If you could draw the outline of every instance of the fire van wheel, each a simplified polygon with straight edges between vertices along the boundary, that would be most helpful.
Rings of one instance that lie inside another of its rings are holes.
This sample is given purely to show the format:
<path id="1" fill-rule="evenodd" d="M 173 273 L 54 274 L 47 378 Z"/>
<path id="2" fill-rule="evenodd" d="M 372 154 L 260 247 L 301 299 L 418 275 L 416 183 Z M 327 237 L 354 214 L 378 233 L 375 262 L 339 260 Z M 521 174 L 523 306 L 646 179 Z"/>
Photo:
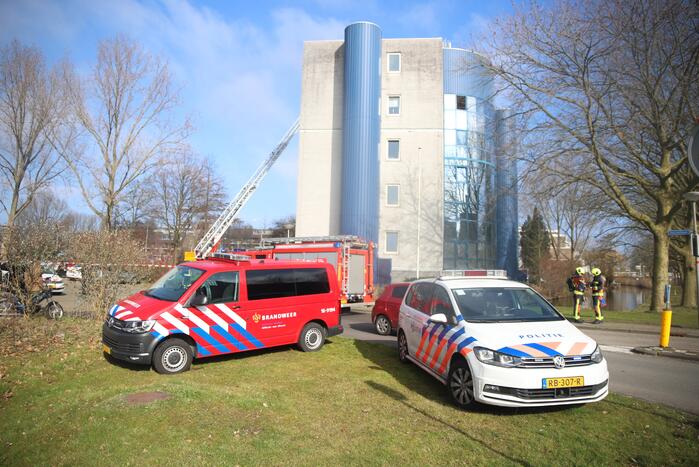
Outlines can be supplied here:
<path id="1" fill-rule="evenodd" d="M 399 360 L 404 363 L 408 363 L 408 350 L 407 339 L 404 332 L 401 329 L 398 334 L 398 344 Z"/>
<path id="2" fill-rule="evenodd" d="M 379 335 L 389 335 L 392 331 L 392 327 L 389 319 L 384 315 L 379 315 L 375 321 L 375 329 Z"/>
<path id="3" fill-rule="evenodd" d="M 174 374 L 186 371 L 190 369 L 193 357 L 192 350 L 188 343 L 180 339 L 175 338 L 167 340 L 158 346 L 155 351 L 153 357 L 153 366 L 156 372 L 163 374 Z"/>
<path id="4" fill-rule="evenodd" d="M 308 323 L 303 329 L 300 335 L 298 345 L 305 352 L 318 351 L 324 343 L 325 339 L 325 331 L 323 327 L 316 323 Z"/>
<path id="5" fill-rule="evenodd" d="M 447 384 L 449 392 L 456 405 L 462 408 L 466 408 L 474 404 L 474 390 L 473 379 L 467 363 L 462 360 L 456 360 L 453 365 L 449 373 Z"/>

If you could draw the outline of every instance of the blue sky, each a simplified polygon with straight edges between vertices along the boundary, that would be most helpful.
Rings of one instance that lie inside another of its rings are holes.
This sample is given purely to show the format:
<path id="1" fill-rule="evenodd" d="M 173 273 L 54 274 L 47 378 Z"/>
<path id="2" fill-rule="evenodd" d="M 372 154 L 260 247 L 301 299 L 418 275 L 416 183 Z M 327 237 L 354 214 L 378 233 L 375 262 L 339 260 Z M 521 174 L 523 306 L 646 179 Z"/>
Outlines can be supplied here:
<path id="1" fill-rule="evenodd" d="M 119 33 L 141 42 L 147 50 L 167 60 L 182 91 L 182 112 L 191 117 L 195 130 L 189 141 L 197 152 L 216 161 L 231 198 L 253 173 L 296 117 L 299 109 L 303 40 L 342 39 L 345 25 L 358 20 L 373 21 L 381 27 L 385 38 L 406 37 L 443 37 L 457 46 L 473 47 L 473 35 L 486 31 L 490 20 L 511 10 L 510 0 L 462 0 L 429 2 L 324 0 L 306 1 L 213 1 L 169 0 L 155 1 L 117 0 L 0 0 L 0 44 L 5 45 L 14 38 L 40 48 L 51 63 L 68 55 L 79 70 L 86 70 L 94 61 L 98 41 Z M 239 216 L 257 227 L 269 226 L 275 219 L 295 213 L 298 137 L 296 137 Z M 75 208 L 81 210 L 81 203 L 76 202 Z"/>

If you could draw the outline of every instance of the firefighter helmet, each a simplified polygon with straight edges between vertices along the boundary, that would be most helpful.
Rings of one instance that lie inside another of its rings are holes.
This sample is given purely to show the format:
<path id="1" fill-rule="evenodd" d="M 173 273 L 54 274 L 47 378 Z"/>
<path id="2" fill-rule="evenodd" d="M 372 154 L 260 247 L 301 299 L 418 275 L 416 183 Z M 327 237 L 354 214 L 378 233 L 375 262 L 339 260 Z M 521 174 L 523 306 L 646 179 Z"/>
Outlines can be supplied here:
<path id="1" fill-rule="evenodd" d="M 576 274 L 581 275 L 584 273 L 584 269 L 581 267 L 577 267 L 575 270 Z"/>
<path id="2" fill-rule="evenodd" d="M 598 268 L 593 268 L 591 271 L 593 275 L 593 276 L 597 276 L 601 275 L 601 270 Z"/>

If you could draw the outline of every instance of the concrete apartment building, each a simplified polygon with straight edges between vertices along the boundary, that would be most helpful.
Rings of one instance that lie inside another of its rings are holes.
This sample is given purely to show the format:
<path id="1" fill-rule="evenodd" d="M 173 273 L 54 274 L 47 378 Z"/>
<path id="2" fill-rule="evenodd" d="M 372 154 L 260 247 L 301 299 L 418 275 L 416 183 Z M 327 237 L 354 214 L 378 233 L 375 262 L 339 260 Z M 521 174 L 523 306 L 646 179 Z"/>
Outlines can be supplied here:
<path id="1" fill-rule="evenodd" d="M 356 235 L 377 243 L 379 281 L 431 276 L 448 269 L 506 269 L 513 275 L 517 268 L 517 209 L 515 165 L 505 155 L 505 147 L 510 147 L 504 111 L 496 111 L 491 103 L 493 84 L 482 65 L 486 58 L 467 50 L 452 48 L 442 38 L 382 39 L 379 26 L 364 21 L 347 26 L 344 41 L 306 41 L 303 59 L 296 236 Z"/>

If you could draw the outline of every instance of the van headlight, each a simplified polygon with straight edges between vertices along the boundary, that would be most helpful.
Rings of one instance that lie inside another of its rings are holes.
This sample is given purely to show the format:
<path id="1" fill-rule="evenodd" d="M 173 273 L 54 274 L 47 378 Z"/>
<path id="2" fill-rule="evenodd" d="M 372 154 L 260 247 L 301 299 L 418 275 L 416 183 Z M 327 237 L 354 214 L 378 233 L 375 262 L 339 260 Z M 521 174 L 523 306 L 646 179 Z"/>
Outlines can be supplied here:
<path id="1" fill-rule="evenodd" d="M 521 363 L 521 358 L 500 352 L 481 347 L 476 347 L 473 349 L 478 360 L 484 363 L 505 367 L 518 367 Z"/>
<path id="2" fill-rule="evenodd" d="M 595 350 L 591 355 L 591 361 L 595 363 L 600 363 L 603 359 L 603 355 L 598 345 Z"/>
<path id="3" fill-rule="evenodd" d="M 145 333 L 150 331 L 153 327 L 157 320 L 145 320 L 143 321 L 123 321 L 121 329 L 126 332 L 138 334 L 139 333 Z"/>

